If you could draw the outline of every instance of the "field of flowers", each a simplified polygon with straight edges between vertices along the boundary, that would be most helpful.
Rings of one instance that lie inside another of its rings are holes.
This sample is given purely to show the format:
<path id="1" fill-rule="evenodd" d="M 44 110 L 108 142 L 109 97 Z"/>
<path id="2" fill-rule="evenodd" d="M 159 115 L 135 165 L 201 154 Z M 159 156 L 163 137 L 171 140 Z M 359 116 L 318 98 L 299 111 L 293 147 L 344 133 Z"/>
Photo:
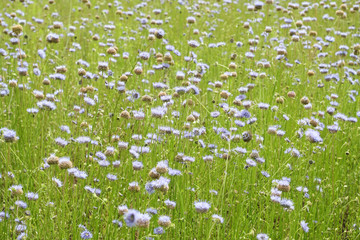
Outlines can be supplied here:
<path id="1" fill-rule="evenodd" d="M 0 4 L 0 139 L 0 239 L 269 239 L 360 239 L 360 127 L 359 123 L 360 113 L 360 1 L 301 1 L 267 0 L 259 1 L 223 0 L 129 0 L 125 1 L 65 0 L 2 0 Z"/>

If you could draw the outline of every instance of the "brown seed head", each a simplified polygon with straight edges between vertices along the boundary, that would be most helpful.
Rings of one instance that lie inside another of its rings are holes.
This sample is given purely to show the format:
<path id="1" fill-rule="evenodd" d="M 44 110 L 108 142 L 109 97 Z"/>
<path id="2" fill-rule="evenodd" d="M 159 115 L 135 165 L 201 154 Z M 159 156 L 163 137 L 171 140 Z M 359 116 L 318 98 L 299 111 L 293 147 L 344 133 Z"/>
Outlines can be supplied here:
<path id="1" fill-rule="evenodd" d="M 107 54 L 114 55 L 117 53 L 116 49 L 113 47 L 111 47 L 107 49 Z"/>
<path id="2" fill-rule="evenodd" d="M 188 99 L 187 101 L 187 105 L 190 106 L 194 106 L 195 104 L 195 103 L 192 99 Z"/>
<path id="3" fill-rule="evenodd" d="M 300 102 L 304 105 L 306 105 L 310 103 L 310 101 L 308 97 L 305 96 L 301 98 Z"/>
<path id="4" fill-rule="evenodd" d="M 242 106 L 242 104 L 241 100 L 237 99 L 236 98 L 233 102 L 233 104 L 238 106 Z"/>
<path id="5" fill-rule="evenodd" d="M 250 131 L 246 131 L 242 133 L 242 137 L 244 142 L 250 142 L 252 139 L 252 135 Z"/>
<path id="6" fill-rule="evenodd" d="M 129 119 L 130 117 L 130 113 L 127 111 L 125 110 L 121 112 L 120 117 L 125 119 Z"/>
<path id="7" fill-rule="evenodd" d="M 279 190 L 283 192 L 289 192 L 290 190 L 290 185 L 280 185 L 280 184 L 277 186 L 278 190 Z"/>
<path id="8" fill-rule="evenodd" d="M 86 70 L 81 68 L 79 69 L 78 70 L 78 74 L 79 76 L 83 76 L 86 75 Z"/>
<path id="9" fill-rule="evenodd" d="M 58 162 L 58 165 L 60 169 L 68 169 L 73 167 L 71 166 L 73 166 L 71 161 L 69 160 L 64 160 L 66 161 L 62 161 Z"/>
<path id="10" fill-rule="evenodd" d="M 296 97 L 296 93 L 293 91 L 289 91 L 291 92 L 288 92 L 287 96 L 290 98 L 295 98 Z"/>
<path id="11" fill-rule="evenodd" d="M 313 127 L 317 127 L 319 123 L 317 123 L 319 122 L 313 119 L 312 120 L 311 118 L 310 123 Z"/>
<path id="12" fill-rule="evenodd" d="M 341 4 L 340 7 L 341 10 L 346 11 L 347 9 L 347 5 L 345 4 Z"/>
<path id="13" fill-rule="evenodd" d="M 317 36 L 317 32 L 315 31 L 311 31 L 310 30 L 309 35 L 315 37 Z"/>
<path id="14" fill-rule="evenodd" d="M 284 103 L 284 98 L 282 97 L 277 97 L 276 100 L 277 103 L 282 104 Z"/>
<path id="15" fill-rule="evenodd" d="M 222 79 L 220 80 L 227 80 L 228 79 L 228 75 L 226 74 L 221 74 L 220 78 Z"/>
<path id="16" fill-rule="evenodd" d="M 153 98 L 152 97 L 148 95 L 144 95 L 143 97 L 142 95 L 142 101 L 147 102 L 152 102 Z"/>
<path id="17" fill-rule="evenodd" d="M 161 98 L 162 96 L 166 96 L 167 95 L 166 92 L 161 91 L 160 93 L 159 91 L 158 97 Z"/>
<path id="18" fill-rule="evenodd" d="M 129 191 L 134 192 L 139 192 L 140 190 L 140 186 L 136 185 L 130 185 L 128 188 Z"/>
<path id="19" fill-rule="evenodd" d="M 186 121 L 190 122 L 194 122 L 196 120 L 194 116 L 193 115 L 189 115 L 186 120 Z"/>
<path id="20" fill-rule="evenodd" d="M 138 66 L 139 67 L 135 67 L 134 71 L 136 75 L 141 75 L 143 72 L 142 68 Z"/>
<path id="21" fill-rule="evenodd" d="M 51 83 L 49 79 L 44 79 L 42 83 L 44 84 L 42 85 L 50 85 L 50 83 Z"/>
<path id="22" fill-rule="evenodd" d="M 238 66 L 234 63 L 230 63 L 229 66 L 230 69 L 236 69 L 237 67 Z"/>
<path id="23" fill-rule="evenodd" d="M 53 165 L 58 164 L 59 160 L 60 159 L 56 156 L 55 155 L 51 155 L 51 156 L 47 158 L 47 162 L 49 165 Z"/>
<path id="24" fill-rule="evenodd" d="M 228 93 L 229 92 L 224 91 L 220 92 L 220 94 L 221 98 L 228 99 L 229 95 Z"/>
<path id="25" fill-rule="evenodd" d="M 303 26 L 303 22 L 301 20 L 297 20 L 299 21 L 296 21 L 295 25 L 298 27 L 299 27 Z"/>
<path id="26" fill-rule="evenodd" d="M 122 82 L 127 82 L 128 78 L 129 77 L 125 75 L 121 75 L 120 80 Z"/>
<path id="27" fill-rule="evenodd" d="M 12 26 L 12 32 L 13 32 L 17 35 L 18 35 L 23 31 L 23 27 L 22 26 L 18 24 L 19 25 L 16 25 Z"/>
<path id="28" fill-rule="evenodd" d="M 155 169 L 151 169 L 153 170 L 150 170 L 149 174 L 148 174 L 150 178 L 155 179 L 161 178 L 160 177 L 160 173 L 158 173 Z"/>
<path id="29" fill-rule="evenodd" d="M 309 75 L 310 77 L 315 75 L 315 72 L 313 70 L 309 70 L 307 73 L 308 77 Z"/>

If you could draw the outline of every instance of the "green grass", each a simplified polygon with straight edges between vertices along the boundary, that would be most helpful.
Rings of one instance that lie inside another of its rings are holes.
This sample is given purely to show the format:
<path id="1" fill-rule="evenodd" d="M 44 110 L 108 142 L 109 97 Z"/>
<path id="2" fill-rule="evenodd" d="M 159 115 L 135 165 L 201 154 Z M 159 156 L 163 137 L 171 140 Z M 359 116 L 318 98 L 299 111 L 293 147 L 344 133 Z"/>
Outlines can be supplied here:
<path id="1" fill-rule="evenodd" d="M 286 0 L 278 4 L 289 12 L 276 11 L 276 4 L 265 4 L 260 11 L 249 11 L 243 2 L 227 4 L 222 1 L 210 1 L 206 5 L 191 0 L 188 5 L 181 5 L 174 1 L 148 1 L 144 8 L 134 8 L 143 1 L 121 1 L 123 15 L 117 15 L 115 3 L 109 8 L 106 1 L 93 1 L 90 8 L 80 1 L 59 0 L 44 11 L 45 1 L 35 1 L 27 7 L 18 1 L 3 4 L 0 17 L 2 24 L 0 38 L 0 47 L 7 51 L 8 56 L 1 56 L 1 89 L 9 89 L 9 94 L 0 98 L 0 127 L 15 130 L 19 140 L 11 144 L 0 139 L 1 192 L 2 210 L 11 216 L 0 221 L 0 239 L 15 239 L 20 235 L 16 231 L 17 219 L 27 226 L 27 239 L 80 239 L 83 224 L 93 235 L 93 239 L 144 239 L 149 236 L 158 239 L 255 239 L 258 234 L 265 233 L 272 239 L 360 239 L 359 198 L 359 149 L 360 129 L 359 122 L 337 120 L 326 111 L 331 101 L 326 96 L 338 94 L 336 112 L 359 119 L 359 61 L 350 56 L 360 39 L 352 34 L 359 34 L 359 11 L 351 12 L 352 3 L 347 3 L 346 18 L 336 16 L 342 2 L 336 0 L 337 8 L 312 5 L 305 17 L 316 17 L 316 21 L 307 22 L 300 13 L 305 8 L 290 9 Z M 138 52 L 154 50 L 164 55 L 167 51 L 162 39 L 147 40 L 150 28 L 162 28 L 165 32 L 164 38 L 180 52 L 180 57 L 171 52 L 173 62 L 168 69 L 158 70 L 152 75 L 147 72 L 158 62 L 153 54 L 147 62 L 138 58 Z M 181 170 L 182 176 L 162 175 L 171 180 L 166 194 L 158 191 L 150 195 L 145 191 L 145 184 L 152 180 L 147 174 L 161 160 L 168 160 L 170 168 Z M 127 227 L 116 207 L 124 204 L 143 213 L 150 207 L 157 209 L 159 214 L 152 216 L 149 228 Z M 248 110 L 258 121 L 249 125 L 246 118 L 237 119 L 218 105 L 225 102 L 232 109 L 239 111 L 245 107 L 233 104 L 239 88 L 254 84 L 254 88 L 243 95 L 253 103 Z M 148 134 L 155 134 L 162 139 L 149 144 L 150 153 L 140 154 L 139 160 L 145 165 L 141 171 L 133 171 L 132 164 L 134 158 L 128 150 L 119 150 L 112 136 L 119 135 L 120 140 L 136 146 L 144 146 Z M 113 75 L 107 78 L 87 79 L 78 75 L 79 67 L 98 75 L 98 61 L 109 61 L 108 46 L 99 46 L 112 38 L 120 56 L 109 65 Z M 271 189 L 277 186 L 273 180 L 291 177 L 291 190 L 280 195 L 294 202 L 294 210 L 286 211 L 280 204 L 270 201 Z M 54 164 L 42 171 L 45 161 L 52 153 L 59 157 L 69 156 L 75 168 L 87 173 L 87 179 L 76 179 Z M 40 110 L 36 115 L 28 114 L 27 108 L 38 108 L 33 89 L 52 94 L 59 89 L 63 91 L 55 96 L 56 110 Z M 318 128 L 323 142 L 310 143 L 305 136 L 298 138 L 297 130 L 315 129 L 312 125 L 301 126 L 298 120 L 316 118 L 324 130 Z M 149 104 L 140 99 L 129 101 L 127 93 L 119 93 L 116 89 L 120 76 L 131 71 L 125 88 L 154 98 Z M 163 104 L 159 96 L 160 91 L 173 96 L 173 102 L 162 119 L 151 117 L 151 109 Z M 95 158 L 95 152 L 104 152 L 109 145 L 116 148 L 115 155 L 106 157 L 109 162 L 121 160 L 119 168 L 99 166 Z M 200 74 L 201 81 L 196 85 L 201 92 L 197 95 L 190 92 L 174 97 L 175 87 L 188 86 L 193 77 L 190 70 Z M 250 142 L 228 140 L 215 132 L 212 127 L 229 129 L 236 127 L 228 137 L 250 131 L 253 137 Z M 19 45 L 11 45 L 10 28 L 19 23 L 19 19 L 26 20 Z M 170 216 L 172 223 L 162 235 L 154 235 L 154 228 L 158 227 L 158 217 L 162 215 Z M 252 150 L 257 150 L 265 162 L 254 167 L 244 168 Z M 320 51 L 313 46 L 319 42 L 309 33 L 314 30 L 324 42 L 327 35 L 336 39 Z M 293 43 L 289 29 L 301 30 L 294 24 L 302 19 L 306 34 Z M 88 84 L 97 90 L 85 94 L 93 100 L 96 95 L 99 101 L 93 106 L 87 105 L 80 93 Z M 121 118 L 120 113 L 124 111 L 140 110 L 146 114 L 143 120 Z M 194 201 L 207 200 L 211 205 L 209 212 L 202 214 L 195 212 Z M 56 67 L 63 65 L 67 68 L 65 81 L 51 79 Z M 90 144 L 80 144 L 71 140 L 81 136 L 87 136 L 99 142 L 98 146 Z M 281 40 L 287 51 L 286 60 L 277 60 L 277 47 L 281 45 L 275 39 Z M 334 66 L 325 74 L 320 73 L 319 64 L 331 64 L 343 60 L 344 66 Z M 174 160 L 178 153 L 195 158 L 195 162 L 183 164 Z M 274 124 L 287 133 L 282 137 L 269 134 L 267 129 Z M 158 126 L 167 126 L 180 131 L 180 135 L 159 133 Z M 63 34 L 59 43 L 47 43 L 46 36 L 50 33 Z M 203 135 L 183 138 L 189 132 L 202 126 L 207 130 Z M 194 110 L 201 116 L 186 129 L 187 118 Z M 15 196 L 8 189 L 21 183 L 24 194 Z M 28 63 L 28 76 L 20 76 L 16 67 Z M 296 158 L 284 153 L 287 148 L 295 148 L 300 151 L 300 157 Z M 140 184 L 140 192 L 129 192 L 128 185 L 135 180 Z M 9 55 L 17 52 L 20 45 L 27 57 L 20 60 Z M 307 111 L 299 101 L 306 95 L 313 107 Z M 348 45 L 347 55 L 343 57 L 335 55 L 341 45 Z M 341 129 L 337 133 L 331 134 L 327 128 L 336 121 Z M 85 185 L 102 190 L 99 196 L 84 190 Z M 166 83 L 169 89 L 158 90 L 152 87 L 155 82 Z M 197 63 L 184 61 L 191 51 L 197 55 Z M 32 201 L 25 198 L 28 191 L 39 194 L 38 200 Z M 26 15 L 11 19 L 5 15 L 20 10 Z M 198 48 L 190 48 L 187 42 L 192 39 L 199 42 L 204 41 Z M 177 203 L 175 209 L 168 209 L 164 203 L 167 198 Z M 49 29 L 55 20 L 63 22 L 63 29 Z M 58 146 L 55 141 L 59 136 L 70 143 L 64 147 Z M 141 23 L 135 19 L 149 16 L 148 24 L 140 30 Z M 212 213 L 224 217 L 223 224 L 212 221 Z M 142 65 L 143 73 L 137 76 L 133 71 L 139 61 Z M 236 72 L 237 76 L 223 80 L 220 76 L 227 72 Z M 264 68 L 257 64 L 262 59 L 269 61 L 272 67 Z M 300 186 L 308 188 L 308 198 L 295 189 Z M 327 74 L 339 74 L 339 80 L 324 80 Z M 186 73 L 185 80 L 176 80 L 177 70 Z M 186 18 L 197 14 L 196 23 L 188 25 Z M 309 225 L 309 232 L 304 232 L 299 223 L 304 220 Z M 247 154 L 238 154 L 232 150 L 237 147 L 246 148 Z M 14 204 L 18 199 L 28 204 L 25 210 Z M 245 57 L 251 47 L 256 48 L 253 59 Z M 46 48 L 46 58 L 41 59 L 36 50 Z M 91 65 L 87 68 L 75 63 L 81 58 Z M 37 63 L 42 75 L 36 76 L 33 72 L 33 65 Z M 221 98 L 220 93 L 223 89 L 231 93 L 228 99 Z M 69 26 L 75 26 L 74 37 L 67 37 Z M 292 19 L 289 28 L 283 29 L 284 18 Z M 209 68 L 201 75 L 199 63 L 207 64 Z M 264 77 L 250 78 L 249 72 L 263 73 Z M 262 35 L 267 25 L 273 29 L 266 38 Z M 271 106 L 266 110 L 259 109 L 258 103 L 267 103 Z M 59 130 L 62 125 L 70 126 L 71 134 Z M 104 25 L 114 24 L 116 30 L 104 31 Z M 105 177 L 110 173 L 116 175 L 118 179 L 112 182 Z M 209 44 L 222 42 L 226 45 L 209 49 Z M 111 222 L 116 219 L 124 223 L 121 229 Z M 74 52 L 69 51 L 77 42 L 82 47 Z M 17 81 L 17 87 L 6 87 L 12 79 Z M 224 83 L 220 89 L 210 85 L 217 81 Z M 60 188 L 51 180 L 57 178 L 64 184 Z M 74 111 L 75 105 L 85 109 L 83 114 Z M 213 155 L 212 163 L 203 160 L 205 155 Z M 246 123 L 245 127 L 237 127 L 235 119 Z M 219 118 L 212 118 L 210 112 L 220 111 Z M 151 24 L 151 20 L 164 20 L 162 25 Z M 142 134 L 142 140 L 131 139 L 134 134 Z M 289 90 L 297 93 L 295 98 L 287 97 Z M 258 44 L 251 46 L 248 41 L 258 38 Z M 334 17 L 333 21 L 322 19 L 325 14 Z M 221 157 L 224 151 L 230 151 L 230 158 Z M 43 79 L 49 77 L 51 84 L 44 86 Z M 172 111 L 179 111 L 180 118 L 172 117 Z M 154 15 L 153 9 L 163 9 L 160 15 Z M 216 144 L 216 152 L 208 148 L 208 144 Z M 243 27 L 245 21 L 250 23 L 251 31 Z M 129 59 L 122 59 L 123 51 L 130 54 Z M 31 17 L 43 19 L 42 25 L 37 23 Z M 228 67 L 231 61 L 237 65 L 236 70 Z M 269 172 L 270 178 L 263 177 L 261 171 Z M 101 36 L 98 41 L 91 40 L 94 34 Z M 26 84 L 30 89 L 19 89 L 20 84 Z M 320 52 L 329 54 L 324 58 L 317 57 Z M 112 89 L 105 86 L 110 82 L 116 84 Z M 125 11 L 134 11 L 133 16 L 126 16 Z M 308 70 L 314 70 L 315 76 L 308 76 Z M 277 103 L 277 97 L 283 97 L 284 103 Z M 190 100 L 194 102 L 193 106 L 183 103 Z M 318 111 L 326 112 L 324 117 L 319 116 Z M 6 172 L 12 172 L 15 178 L 10 178 Z M 353 91 L 354 101 L 347 96 Z M 58 18 L 51 17 L 54 12 L 59 14 Z M 199 35 L 194 34 L 194 29 L 199 29 Z M 284 113 L 289 117 L 288 121 L 283 118 Z M 237 59 L 230 59 L 235 52 Z M 340 32 L 349 34 L 343 38 Z M 207 147 L 201 147 L 201 139 Z M 6 42 L 13 48 L 8 50 Z M 310 47 L 305 50 L 306 41 Z M 286 61 L 294 65 L 288 67 Z M 236 45 L 240 40 L 242 47 Z"/>

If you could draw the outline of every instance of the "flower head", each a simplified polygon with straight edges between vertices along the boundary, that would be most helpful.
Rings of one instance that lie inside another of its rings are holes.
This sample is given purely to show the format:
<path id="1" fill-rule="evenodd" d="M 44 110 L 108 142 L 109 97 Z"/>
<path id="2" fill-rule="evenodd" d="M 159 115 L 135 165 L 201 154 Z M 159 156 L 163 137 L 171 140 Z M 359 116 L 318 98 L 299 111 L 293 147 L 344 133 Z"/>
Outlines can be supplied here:
<path id="1" fill-rule="evenodd" d="M 209 210 L 211 206 L 208 202 L 204 201 L 196 201 L 195 203 L 194 201 L 195 210 L 200 213 L 205 213 L 209 211 L 207 210 Z"/>
<path id="2" fill-rule="evenodd" d="M 264 233 L 261 233 L 256 236 L 257 240 L 268 240 L 269 239 L 268 235 Z"/>
<path id="3" fill-rule="evenodd" d="M 91 239 L 93 236 L 91 232 L 87 230 L 85 230 L 81 233 L 80 237 L 81 235 L 81 239 Z"/>
<path id="4" fill-rule="evenodd" d="M 308 222 L 307 224 L 304 220 L 300 222 L 300 224 L 304 232 L 307 232 L 305 233 L 309 232 L 309 231 Z"/>
<path id="5" fill-rule="evenodd" d="M 13 130 L 6 129 L 2 131 L 3 133 L 3 138 L 5 142 L 14 142 L 18 140 L 20 138 L 16 136 L 16 132 Z"/>
<path id="6" fill-rule="evenodd" d="M 136 222 L 140 214 L 140 212 L 136 210 L 132 209 L 129 209 L 126 213 L 125 211 L 124 217 L 125 223 L 126 223 L 128 227 L 132 227 L 136 226 Z"/>
<path id="7" fill-rule="evenodd" d="M 171 225 L 171 218 L 168 216 L 160 216 L 158 220 L 158 223 L 160 226 L 167 227 Z"/>
<path id="8" fill-rule="evenodd" d="M 216 214 L 213 214 L 212 217 L 213 221 L 220 223 L 223 223 L 224 221 L 224 219 L 220 216 Z"/>

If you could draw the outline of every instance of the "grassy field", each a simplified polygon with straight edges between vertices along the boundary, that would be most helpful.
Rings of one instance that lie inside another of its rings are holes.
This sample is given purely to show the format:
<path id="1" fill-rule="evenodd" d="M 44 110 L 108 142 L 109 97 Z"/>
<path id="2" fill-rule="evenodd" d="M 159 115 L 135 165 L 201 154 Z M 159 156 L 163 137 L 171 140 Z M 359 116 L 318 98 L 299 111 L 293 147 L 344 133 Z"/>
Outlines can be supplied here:
<path id="1" fill-rule="evenodd" d="M 238 0 L 199 1 L 187 0 L 117 1 L 33 0 L 11 1 L 3 0 L 0 5 L 0 153 L 1 179 L 0 239 L 310 239 L 360 239 L 360 167 L 359 83 L 360 69 L 360 24 L 359 1 L 322 1 L 317 3 L 292 1 L 244 1 Z"/>

